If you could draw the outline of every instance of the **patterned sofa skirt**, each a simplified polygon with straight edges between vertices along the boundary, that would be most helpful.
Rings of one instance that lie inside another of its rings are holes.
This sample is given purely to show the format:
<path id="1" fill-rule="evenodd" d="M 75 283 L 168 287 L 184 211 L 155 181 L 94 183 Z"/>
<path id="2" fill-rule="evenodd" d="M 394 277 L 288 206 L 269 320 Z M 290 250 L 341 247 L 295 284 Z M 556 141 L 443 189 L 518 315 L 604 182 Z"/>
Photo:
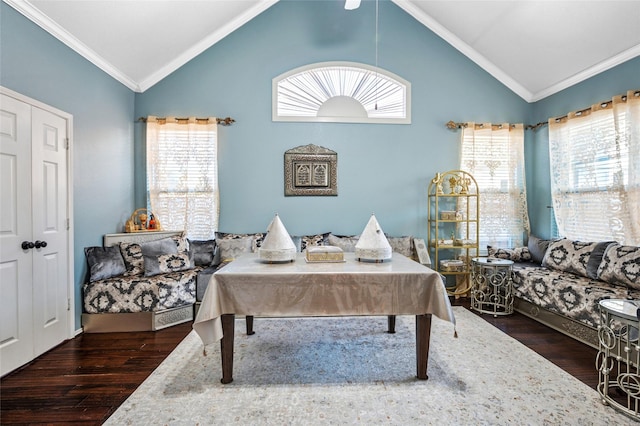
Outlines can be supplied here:
<path id="1" fill-rule="evenodd" d="M 640 290 L 636 290 L 623 286 L 614 285 L 598 280 L 582 277 L 569 273 L 553 270 L 540 266 L 516 263 L 513 268 L 513 287 L 516 300 L 515 306 L 518 311 L 594 347 L 598 348 L 597 329 L 600 320 L 598 304 L 600 300 L 606 299 L 629 298 L 640 299 Z"/>

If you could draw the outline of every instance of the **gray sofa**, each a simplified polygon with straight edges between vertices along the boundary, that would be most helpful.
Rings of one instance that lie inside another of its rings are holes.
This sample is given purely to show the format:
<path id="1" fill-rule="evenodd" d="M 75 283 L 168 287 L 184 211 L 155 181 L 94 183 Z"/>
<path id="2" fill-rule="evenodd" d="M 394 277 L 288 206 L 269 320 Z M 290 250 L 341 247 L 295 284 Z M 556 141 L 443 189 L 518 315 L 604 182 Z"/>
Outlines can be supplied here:
<path id="1" fill-rule="evenodd" d="M 622 245 L 615 242 L 583 242 L 564 239 L 553 241 L 545 241 L 532 237 L 526 250 L 521 250 L 518 257 L 513 250 L 490 250 L 490 256 L 511 259 L 516 261 L 512 272 L 515 310 L 593 347 L 598 348 L 599 301 L 605 299 L 627 298 L 640 300 L 640 247 Z"/>
<path id="2" fill-rule="evenodd" d="M 83 304 L 82 325 L 85 332 L 107 332 L 156 330 L 193 320 L 197 277 L 201 273 L 208 257 L 210 265 L 213 260 L 215 246 L 207 242 L 190 242 L 179 232 L 158 232 L 110 234 L 104 236 L 103 247 L 85 247 L 88 266 L 88 278 L 83 286 Z"/>

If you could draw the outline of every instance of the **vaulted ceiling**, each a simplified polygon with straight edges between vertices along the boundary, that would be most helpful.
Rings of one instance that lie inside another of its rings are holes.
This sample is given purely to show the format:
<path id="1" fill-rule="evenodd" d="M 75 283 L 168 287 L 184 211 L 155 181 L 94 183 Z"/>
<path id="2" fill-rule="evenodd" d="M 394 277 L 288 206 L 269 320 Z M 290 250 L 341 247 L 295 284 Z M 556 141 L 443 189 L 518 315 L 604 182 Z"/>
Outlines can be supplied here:
<path id="1" fill-rule="evenodd" d="M 534 102 L 628 60 L 640 55 L 640 1 L 523 1 L 445 1 L 391 0 L 397 5 L 464 54 L 528 102 Z M 55 0 L 3 0 L 132 90 L 142 92 L 277 2 L 279 0 L 179 0 L 155 1 L 152 8 L 147 0 Z"/>

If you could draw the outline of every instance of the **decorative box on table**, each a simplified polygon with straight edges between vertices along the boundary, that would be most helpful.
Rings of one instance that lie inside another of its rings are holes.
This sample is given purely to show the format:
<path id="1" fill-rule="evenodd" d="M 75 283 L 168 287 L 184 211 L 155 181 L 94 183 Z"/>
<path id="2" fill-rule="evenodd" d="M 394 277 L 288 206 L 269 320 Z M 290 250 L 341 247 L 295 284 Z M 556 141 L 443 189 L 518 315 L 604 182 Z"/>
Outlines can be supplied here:
<path id="1" fill-rule="evenodd" d="M 340 247 L 334 246 L 312 246 L 307 248 L 305 257 L 307 262 L 344 262 L 344 255 L 343 251 Z"/>

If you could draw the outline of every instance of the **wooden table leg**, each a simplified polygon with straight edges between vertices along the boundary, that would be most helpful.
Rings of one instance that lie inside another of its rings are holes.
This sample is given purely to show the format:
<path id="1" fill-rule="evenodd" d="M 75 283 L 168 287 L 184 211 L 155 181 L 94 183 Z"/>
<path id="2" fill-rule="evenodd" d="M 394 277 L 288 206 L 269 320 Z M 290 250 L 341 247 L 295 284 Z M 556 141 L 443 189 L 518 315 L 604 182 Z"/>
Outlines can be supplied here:
<path id="1" fill-rule="evenodd" d="M 221 316 L 223 336 L 220 342 L 221 348 L 222 378 L 220 383 L 227 384 L 233 381 L 233 362 L 235 315 L 233 314 L 225 314 Z"/>
<path id="2" fill-rule="evenodd" d="M 417 372 L 417 378 L 423 380 L 428 380 L 427 372 L 430 337 L 432 314 L 425 314 L 423 315 L 416 315 L 416 350 Z"/>
<path id="3" fill-rule="evenodd" d="M 254 329 L 253 331 L 254 316 L 247 315 L 246 318 L 246 333 L 247 335 L 251 335 L 255 334 Z"/>
<path id="4" fill-rule="evenodd" d="M 393 334 L 395 333 L 396 320 L 396 316 L 394 315 L 389 315 L 388 318 L 388 333 Z"/>

